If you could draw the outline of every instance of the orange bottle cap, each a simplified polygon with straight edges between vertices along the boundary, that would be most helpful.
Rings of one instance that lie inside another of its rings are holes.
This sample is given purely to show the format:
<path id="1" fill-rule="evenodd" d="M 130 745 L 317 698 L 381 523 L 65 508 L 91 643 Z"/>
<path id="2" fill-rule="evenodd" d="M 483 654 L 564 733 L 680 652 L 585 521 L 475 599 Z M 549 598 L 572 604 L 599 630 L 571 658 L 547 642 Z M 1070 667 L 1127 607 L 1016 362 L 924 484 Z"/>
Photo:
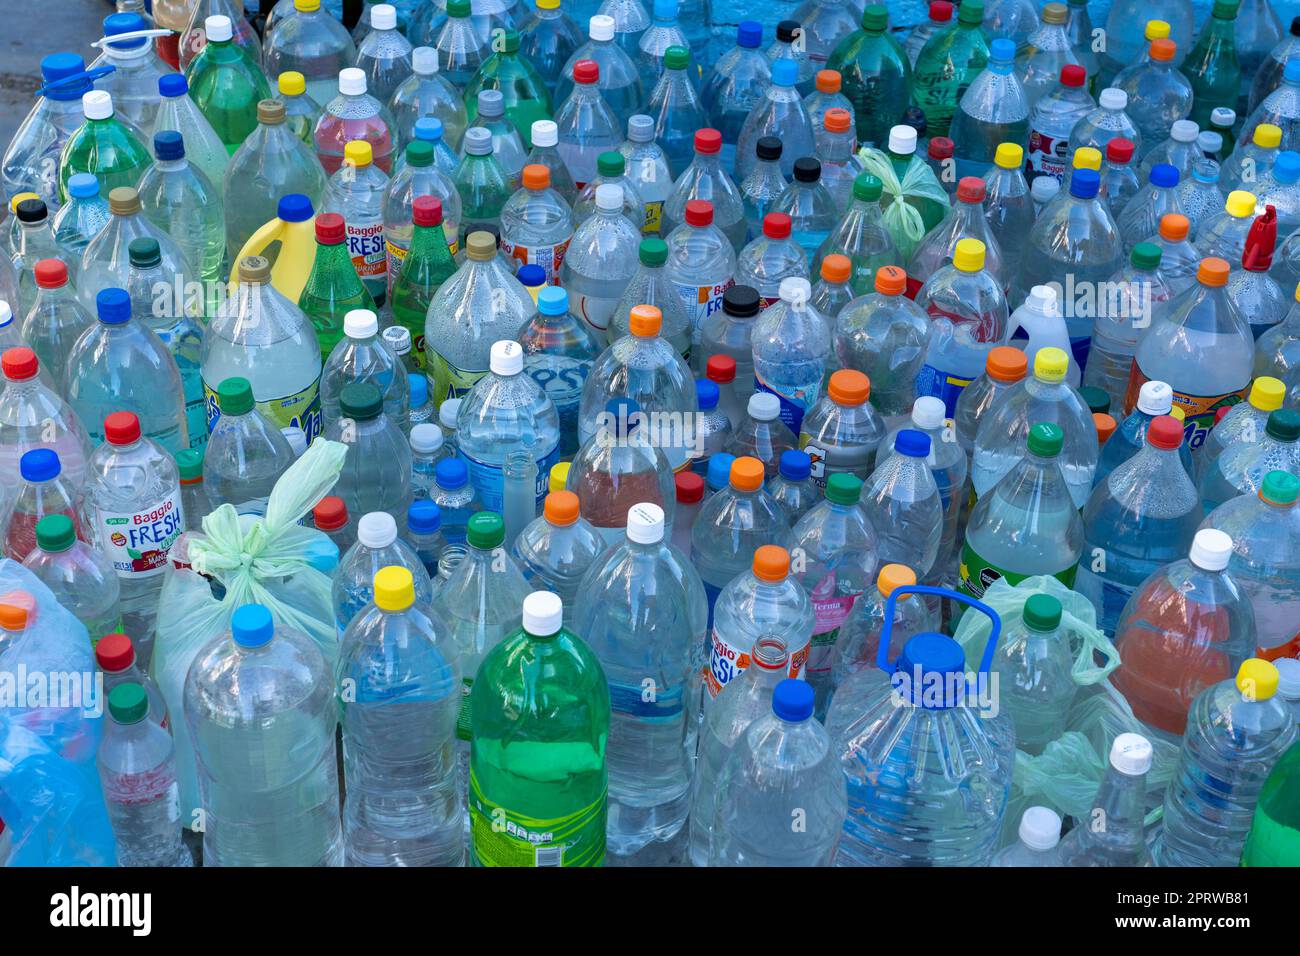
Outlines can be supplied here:
<path id="1" fill-rule="evenodd" d="M 790 557 L 788 551 L 784 548 L 774 545 L 765 545 L 758 548 L 755 552 L 752 565 L 753 573 L 758 579 L 769 582 L 779 582 L 785 579 L 789 573 Z"/>
<path id="2" fill-rule="evenodd" d="M 631 334 L 642 337 L 654 336 L 659 334 L 662 324 L 662 314 L 660 309 L 651 305 L 644 304 L 635 306 L 630 310 L 629 321 L 629 329 Z"/>
<path id="3" fill-rule="evenodd" d="M 998 346 L 991 350 L 986 360 L 986 370 L 989 376 L 997 381 L 1008 382 L 1015 382 L 1024 379 L 1028 371 L 1027 355 L 1018 349 L 1010 346 Z"/>
<path id="4" fill-rule="evenodd" d="M 28 591 L 17 589 L 0 596 L 0 629 L 11 632 L 19 632 L 24 630 L 35 616 L 36 606 L 35 597 Z"/>
<path id="5" fill-rule="evenodd" d="M 822 278 L 829 282 L 840 283 L 847 281 L 851 275 L 852 263 L 848 257 L 838 253 L 829 255 L 823 260 L 820 271 Z"/>
<path id="6" fill-rule="evenodd" d="M 529 164 L 522 169 L 522 185 L 529 190 L 541 190 L 549 187 L 551 182 L 550 168 L 542 164 Z"/>
<path id="7" fill-rule="evenodd" d="M 1112 416 L 1106 413 L 1093 413 L 1093 419 L 1097 430 L 1098 436 L 1099 444 L 1103 444 L 1110 438 L 1117 428 L 1117 422 Z"/>
<path id="8" fill-rule="evenodd" d="M 877 588 L 884 597 L 888 598 L 896 588 L 914 586 L 917 582 L 916 576 L 913 570 L 904 565 L 893 563 L 881 566 L 878 574 L 877 583 Z M 904 595 L 903 599 L 909 597 Z"/>
<path id="9" fill-rule="evenodd" d="M 1149 52 L 1151 59 L 1159 62 L 1167 62 L 1174 58 L 1176 51 L 1176 42 L 1167 38 L 1159 38 L 1151 41 L 1149 48 Z"/>
<path id="10" fill-rule="evenodd" d="M 837 107 L 827 110 L 824 116 L 824 128 L 831 132 L 845 132 L 851 127 L 851 116 L 847 110 Z"/>
<path id="11" fill-rule="evenodd" d="M 544 502 L 544 516 L 548 523 L 561 527 L 571 525 L 577 521 L 580 513 L 580 505 L 578 496 L 570 491 L 564 490 L 549 493 Z"/>
<path id="12" fill-rule="evenodd" d="M 852 369 L 839 369 L 830 376 L 827 394 L 834 403 L 844 406 L 860 406 L 868 400 L 870 393 L 870 378 L 863 372 Z"/>
<path id="13" fill-rule="evenodd" d="M 1190 227 L 1189 219 L 1185 216 L 1180 214 L 1166 214 L 1161 217 L 1159 228 L 1159 233 L 1162 238 L 1173 241 L 1181 241 L 1187 238 Z"/>
<path id="14" fill-rule="evenodd" d="M 1201 284 L 1212 287 L 1221 287 L 1227 285 L 1230 269 L 1228 262 L 1218 257 L 1208 257 L 1201 260 L 1198 268 L 1197 279 Z"/>
<path id="15" fill-rule="evenodd" d="M 902 268 L 895 266 L 885 266 L 878 269 L 875 278 L 875 288 L 877 292 L 887 295 L 902 295 L 906 288 L 907 275 Z"/>
<path id="16" fill-rule="evenodd" d="M 816 88 L 819 92 L 826 93 L 834 93 L 840 91 L 842 86 L 842 77 L 839 71 L 826 69 L 818 72 L 815 79 Z"/>
<path id="17" fill-rule="evenodd" d="M 732 463 L 729 476 L 731 487 L 741 491 L 755 491 L 762 487 L 764 479 L 764 465 L 759 459 L 749 456 L 743 456 L 735 459 Z"/>

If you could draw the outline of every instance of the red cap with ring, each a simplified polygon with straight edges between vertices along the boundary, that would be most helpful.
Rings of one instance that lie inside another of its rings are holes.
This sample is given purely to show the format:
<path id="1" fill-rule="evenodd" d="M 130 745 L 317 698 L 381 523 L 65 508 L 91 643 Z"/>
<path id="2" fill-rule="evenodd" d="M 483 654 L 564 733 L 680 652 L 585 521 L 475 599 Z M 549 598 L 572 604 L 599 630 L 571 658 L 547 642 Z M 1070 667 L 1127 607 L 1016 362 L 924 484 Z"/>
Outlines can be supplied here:
<path id="1" fill-rule="evenodd" d="M 105 635 L 98 642 L 95 647 L 95 656 L 100 667 L 104 672 L 114 673 L 127 669 L 135 660 L 135 652 L 129 636 L 124 633 L 117 632 Z"/>
<path id="2" fill-rule="evenodd" d="M 688 201 L 685 208 L 685 222 L 692 226 L 700 227 L 710 225 L 713 221 L 713 206 L 710 201 L 697 199 Z"/>
<path id="3" fill-rule="evenodd" d="M 954 142 L 950 138 L 942 136 L 937 136 L 930 139 L 928 143 L 927 150 L 928 156 L 933 159 L 940 160 L 952 157 L 954 153 Z"/>
<path id="4" fill-rule="evenodd" d="M 39 370 L 39 362 L 36 355 L 32 349 L 25 347 L 15 347 L 6 350 L 0 358 L 0 368 L 3 372 L 4 377 L 12 381 L 24 381 L 35 377 Z"/>
<path id="5" fill-rule="evenodd" d="M 37 262 L 33 270 L 36 283 L 39 288 L 58 288 L 67 284 L 68 278 L 67 265 L 58 259 L 44 259 Z"/>
<path id="6" fill-rule="evenodd" d="M 1124 137 L 1117 137 L 1107 142 L 1106 157 L 1109 161 L 1120 163 L 1128 163 L 1133 158 L 1135 147 L 1132 141 Z"/>
<path id="7" fill-rule="evenodd" d="M 1183 426 L 1177 419 L 1170 415 L 1163 415 L 1154 418 L 1148 426 L 1147 431 L 1147 441 L 1155 447 L 1166 450 L 1178 449 L 1181 445 L 1183 440 Z"/>
<path id="8" fill-rule="evenodd" d="M 986 191 L 986 183 L 981 177 L 968 176 L 960 179 L 957 191 L 957 197 L 960 201 L 968 203 L 976 203 L 981 202 L 985 199 Z"/>
<path id="9" fill-rule="evenodd" d="M 727 355 L 713 355 L 706 362 L 706 377 L 712 381 L 724 384 L 734 381 L 736 374 L 736 364 L 735 359 Z"/>
<path id="10" fill-rule="evenodd" d="M 703 128 L 696 131 L 694 138 L 694 148 L 697 153 L 706 154 L 715 154 L 720 152 L 722 145 L 722 136 L 718 130 L 711 128 Z"/>
<path id="11" fill-rule="evenodd" d="M 1067 64 L 1061 68 L 1060 81 L 1063 86 L 1076 88 L 1083 86 L 1086 80 L 1086 71 L 1080 64 Z"/>
<path id="12" fill-rule="evenodd" d="M 341 215 L 336 213 L 322 213 L 315 218 L 315 234 L 318 244 L 331 245 L 340 244 L 344 242 L 346 235 L 345 221 Z"/>
<path id="13" fill-rule="evenodd" d="M 123 411 L 109 414 L 104 421 L 104 432 L 107 443 L 114 445 L 127 445 L 139 440 L 141 433 L 138 418 L 134 413 Z"/>
<path id="14" fill-rule="evenodd" d="M 347 523 L 348 517 L 346 505 L 342 498 L 335 496 L 326 496 L 313 508 L 313 521 L 317 529 L 323 531 L 331 531 L 339 529 Z"/>
<path id="15" fill-rule="evenodd" d="M 575 83 L 586 84 L 593 84 L 598 82 L 599 76 L 599 68 L 597 62 L 593 60 L 581 60 L 576 63 L 574 67 L 574 79 Z"/>
<path id="16" fill-rule="evenodd" d="M 413 224 L 418 226 L 431 227 L 440 225 L 443 220 L 443 213 L 441 200 L 437 197 L 427 195 L 417 197 L 413 203 Z"/>
<path id="17" fill-rule="evenodd" d="M 766 214 L 763 220 L 763 229 L 764 235 L 770 238 L 784 239 L 790 237 L 792 226 L 791 218 L 787 213 L 774 212 Z"/>
<path id="18" fill-rule="evenodd" d="M 676 500 L 682 504 L 692 504 L 701 501 L 704 495 L 705 483 L 701 476 L 691 471 L 684 471 L 675 474 Z"/>

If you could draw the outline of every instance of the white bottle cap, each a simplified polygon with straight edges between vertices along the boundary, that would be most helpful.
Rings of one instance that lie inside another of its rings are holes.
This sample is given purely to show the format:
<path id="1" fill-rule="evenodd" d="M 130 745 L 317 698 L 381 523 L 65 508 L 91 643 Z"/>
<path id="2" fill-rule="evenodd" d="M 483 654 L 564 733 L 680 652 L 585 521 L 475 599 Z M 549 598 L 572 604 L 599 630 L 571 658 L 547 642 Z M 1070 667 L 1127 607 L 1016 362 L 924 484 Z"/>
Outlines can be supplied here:
<path id="1" fill-rule="evenodd" d="M 1111 110 L 1123 110 L 1127 107 L 1128 99 L 1126 92 L 1121 89 L 1112 87 L 1103 90 L 1098 99 L 1099 106 L 1104 109 Z"/>
<path id="2" fill-rule="evenodd" d="M 491 345 L 489 366 L 492 373 L 503 376 L 511 376 L 519 374 L 523 368 L 523 351 L 521 346 L 513 340 L 500 340 Z"/>
<path id="3" fill-rule="evenodd" d="M 1146 382 L 1141 386 L 1136 408 L 1145 414 L 1156 416 L 1166 415 L 1170 413 L 1172 406 L 1172 388 L 1167 383 L 1157 380 L 1151 380 Z"/>
<path id="4" fill-rule="evenodd" d="M 747 409 L 749 416 L 756 421 L 771 421 L 777 419 L 780 414 L 780 400 L 776 395 L 769 392 L 755 392 L 749 399 Z"/>
<path id="5" fill-rule="evenodd" d="M 1174 122 L 1171 127 L 1170 138 L 1176 142 L 1185 143 L 1195 142 L 1200 134 L 1199 126 L 1194 121 L 1183 119 Z"/>
<path id="6" fill-rule="evenodd" d="M 504 116 L 504 101 L 503 94 L 498 89 L 484 89 L 479 91 L 477 98 L 478 114 L 485 118 L 493 119 Z"/>
<path id="7" fill-rule="evenodd" d="M 371 25 L 374 30 L 390 30 L 396 27 L 397 19 L 395 7 L 389 4 L 379 4 L 371 7 Z"/>
<path id="8" fill-rule="evenodd" d="M 1217 107 L 1212 110 L 1210 119 L 1212 124 L 1221 127 L 1230 127 L 1235 124 L 1237 116 L 1236 111 L 1228 107 Z"/>
<path id="9" fill-rule="evenodd" d="M 358 95 L 366 93 L 367 89 L 366 73 L 359 68 L 351 67 L 339 71 L 339 92 L 343 95 Z"/>
<path id="10" fill-rule="evenodd" d="M 1289 701 L 1300 700 L 1300 660 L 1293 658 L 1278 658 L 1272 662 L 1277 669 L 1279 678 L 1278 687 L 1279 696 Z"/>
<path id="11" fill-rule="evenodd" d="M 12 323 L 14 317 L 10 306 L 7 301 L 0 300 L 0 329 Z"/>
<path id="12" fill-rule="evenodd" d="M 85 93 L 82 98 L 83 115 L 89 120 L 100 120 L 110 118 L 115 113 L 111 93 L 101 90 L 92 90 Z"/>
<path id="13" fill-rule="evenodd" d="M 1202 152 L 1208 155 L 1216 154 L 1222 149 L 1223 143 L 1222 135 L 1213 131 L 1207 130 L 1199 133 L 1196 142 L 1197 148 Z"/>
<path id="14" fill-rule="evenodd" d="M 627 137 L 629 141 L 636 143 L 646 143 L 655 141 L 655 122 L 653 118 L 645 114 L 635 114 L 629 117 L 627 127 Z"/>
<path id="15" fill-rule="evenodd" d="M 907 125 L 899 124 L 891 128 L 888 141 L 888 150 L 894 154 L 905 155 L 914 153 L 916 149 L 917 133 L 915 128 Z"/>
<path id="16" fill-rule="evenodd" d="M 605 183 L 598 186 L 596 190 L 596 204 L 598 209 L 609 211 L 621 210 L 623 205 L 623 190 L 621 185 L 614 183 Z"/>
<path id="17" fill-rule="evenodd" d="M 806 278 L 790 276 L 782 279 L 779 288 L 779 295 L 782 301 L 797 308 L 807 308 L 811 298 L 811 285 Z"/>
<path id="18" fill-rule="evenodd" d="M 557 633 L 562 629 L 563 609 L 562 599 L 556 594 L 548 591 L 535 591 L 525 597 L 522 607 L 522 626 L 527 633 L 539 636 L 549 636 Z"/>
<path id="19" fill-rule="evenodd" d="M 207 40 L 212 41 L 227 41 L 232 39 L 233 34 L 231 21 L 229 17 L 222 15 L 215 15 L 206 17 L 204 24 L 204 29 Z"/>
<path id="20" fill-rule="evenodd" d="M 409 352 L 411 345 L 411 338 L 410 331 L 403 326 L 390 326 L 381 333 L 382 340 L 398 355 Z"/>
<path id="21" fill-rule="evenodd" d="M 1233 542 L 1230 536 L 1221 530 L 1206 527 L 1196 532 L 1188 557 L 1195 566 L 1210 571 L 1221 571 L 1227 567 L 1233 552 Z"/>
<path id="22" fill-rule="evenodd" d="M 547 147 L 557 146 L 558 141 L 558 126 L 553 120 L 535 120 L 531 127 L 531 139 L 534 146 Z"/>
<path id="23" fill-rule="evenodd" d="M 664 536 L 664 510 L 654 503 L 639 503 L 629 508 L 627 522 L 627 538 L 634 543 L 649 544 L 660 542 Z"/>
<path id="24" fill-rule="evenodd" d="M 912 411 L 912 422 L 922 429 L 929 430 L 941 427 L 946 419 L 946 410 L 944 400 L 934 396 L 922 396 L 915 399 Z"/>
<path id="25" fill-rule="evenodd" d="M 444 400 L 439 407 L 439 421 L 442 427 L 448 430 L 454 430 L 457 425 L 458 414 L 462 399 L 458 398 Z"/>
<path id="26" fill-rule="evenodd" d="M 589 35 L 592 40 L 605 41 L 613 39 L 615 32 L 615 21 L 613 17 L 606 15 L 594 15 L 589 22 Z"/>
<path id="27" fill-rule="evenodd" d="M 439 450 L 444 443 L 444 433 L 438 425 L 426 422 L 413 426 L 410 433 L 410 444 L 412 451 L 421 454 L 430 454 Z"/>
<path id="28" fill-rule="evenodd" d="M 1046 203 L 1059 193 L 1061 187 L 1059 181 L 1052 176 L 1041 176 L 1033 180 L 1031 187 L 1031 195 L 1034 201 L 1041 205 Z"/>
<path id="29" fill-rule="evenodd" d="M 1032 287 L 1027 296 L 1024 304 L 1031 309 L 1040 313 L 1050 315 L 1059 315 L 1058 300 L 1058 293 L 1054 287 L 1047 285 L 1037 285 Z"/>
<path id="30" fill-rule="evenodd" d="M 282 434 L 293 450 L 295 457 L 299 457 L 306 452 L 308 445 L 307 437 L 305 431 L 301 428 L 297 426 L 285 426 L 280 429 Z"/>
<path id="31" fill-rule="evenodd" d="M 1121 733 L 1114 740 L 1110 753 L 1110 764 L 1118 771 L 1130 776 L 1139 776 L 1145 774 L 1150 768 L 1154 751 L 1151 744 L 1143 735 L 1132 733 Z"/>
<path id="32" fill-rule="evenodd" d="M 363 546 L 371 548 L 382 548 L 393 544 L 397 537 L 397 529 L 395 519 L 388 512 L 370 512 L 360 518 L 357 528 L 357 539 Z"/>
<path id="33" fill-rule="evenodd" d="M 434 48 L 426 46 L 415 47 L 412 53 L 412 68 L 414 73 L 423 76 L 434 74 L 438 72 L 437 53 Z"/>
<path id="34" fill-rule="evenodd" d="M 490 155 L 493 151 L 493 141 L 491 131 L 484 127 L 477 126 L 466 129 L 463 140 L 463 145 L 466 155 Z"/>
<path id="35" fill-rule="evenodd" d="M 345 337 L 352 339 L 364 339 L 374 337 L 378 332 L 378 323 L 376 314 L 372 311 L 364 309 L 356 309 L 346 312 L 343 325 Z"/>
<path id="36" fill-rule="evenodd" d="M 1056 812 L 1047 807 L 1033 806 L 1024 811 L 1019 827 L 1019 837 L 1024 844 L 1032 849 L 1042 851 L 1049 850 L 1056 846 L 1060 840 L 1061 818 Z"/>

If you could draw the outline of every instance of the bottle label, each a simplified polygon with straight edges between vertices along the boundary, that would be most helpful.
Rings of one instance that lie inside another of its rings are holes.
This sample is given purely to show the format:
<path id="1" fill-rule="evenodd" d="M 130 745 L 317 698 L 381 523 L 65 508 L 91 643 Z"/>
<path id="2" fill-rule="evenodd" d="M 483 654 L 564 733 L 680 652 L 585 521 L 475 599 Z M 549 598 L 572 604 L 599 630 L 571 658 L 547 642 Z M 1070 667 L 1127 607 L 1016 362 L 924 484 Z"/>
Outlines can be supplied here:
<path id="1" fill-rule="evenodd" d="M 609 687 L 611 713 L 640 721 L 661 723 L 680 718 L 683 713 L 684 687 L 659 687 L 650 679 L 644 684 L 625 684 L 610 682 Z"/>
<path id="2" fill-rule="evenodd" d="M 378 300 L 382 300 L 387 290 L 387 254 L 382 222 L 363 224 L 346 223 L 346 234 L 349 252 L 355 269 L 369 293 Z"/>
<path id="3" fill-rule="evenodd" d="M 202 449 L 206 446 L 210 429 L 208 419 L 206 387 L 202 380 L 198 366 L 179 366 L 185 400 L 185 414 L 190 449 Z"/>
<path id="4" fill-rule="evenodd" d="M 570 298 L 571 311 L 582 318 L 590 328 L 598 333 L 597 339 L 603 342 L 612 316 L 618 303 L 617 299 L 602 297 L 592 297 L 580 293 Z"/>
<path id="5" fill-rule="evenodd" d="M 1201 447 L 1214 424 L 1218 410 L 1222 407 L 1231 407 L 1244 400 L 1251 384 L 1248 380 L 1239 390 L 1217 395 L 1199 395 L 1181 391 L 1175 388 L 1172 395 L 1173 404 L 1183 409 L 1185 415 L 1183 424 L 1185 445 L 1194 452 Z M 1142 385 L 1149 380 L 1133 359 L 1124 405 L 1126 411 L 1131 411 L 1136 405 Z"/>
<path id="6" fill-rule="evenodd" d="M 693 331 L 698 331 L 710 316 L 721 310 L 724 293 L 736 283 L 734 277 L 728 277 L 720 283 L 701 285 L 672 284 L 682 300 L 687 314 L 691 319 Z"/>
<path id="7" fill-rule="evenodd" d="M 486 375 L 488 370 L 468 370 L 457 368 L 446 361 L 438 351 L 429 349 L 426 341 L 425 359 L 426 363 L 426 374 L 430 378 L 431 386 L 430 398 L 436 409 L 445 400 L 464 397 L 479 379 Z"/>
<path id="8" fill-rule="evenodd" d="M 642 234 L 656 236 L 660 234 L 663 223 L 663 200 L 644 203 L 645 218 L 642 228 Z"/>
<path id="9" fill-rule="evenodd" d="M 755 392 L 766 392 L 777 396 L 780 404 L 780 418 L 795 435 L 801 434 L 802 421 L 808 407 L 806 397 L 801 390 L 792 396 L 780 392 L 764 383 L 756 370 L 755 377 Z"/>
<path id="10" fill-rule="evenodd" d="M 184 530 L 184 517 L 179 486 L 175 492 L 152 508 L 136 512 L 115 512 L 96 509 L 97 538 L 119 577 L 134 580 L 156 575 L 166 568 L 168 552 Z"/>
<path id="11" fill-rule="evenodd" d="M 1030 132 L 1025 164 L 1025 176 L 1031 183 L 1034 178 L 1045 175 L 1051 176 L 1062 181 L 1066 171 L 1066 155 L 1068 151 L 1068 137 L 1063 139 L 1055 139 L 1047 134 L 1035 130 Z"/>
<path id="12" fill-rule="evenodd" d="M 966 542 L 963 546 L 961 560 L 958 572 L 958 590 L 967 595 L 979 599 L 996 580 L 1004 579 L 1014 587 L 1032 575 L 1011 572 L 998 567 L 986 561 Z M 1068 587 L 1073 588 L 1077 566 L 1077 562 L 1064 569 L 1051 574 Z"/>
<path id="13" fill-rule="evenodd" d="M 534 264 L 542 268 L 546 276 L 546 284 L 558 286 L 560 271 L 570 240 L 555 245 L 531 246 L 513 243 L 502 238 L 499 245 L 500 251 L 505 255 L 512 258 L 521 265 Z"/>
<path id="14" fill-rule="evenodd" d="M 533 380 L 553 402 L 560 420 L 560 435 L 565 436 L 576 436 L 583 388 L 592 363 L 564 356 L 541 355 L 541 361 L 529 364 L 526 358 L 525 370 Z"/>
<path id="15" fill-rule="evenodd" d="M 956 403 L 963 389 L 971 383 L 972 379 L 951 374 L 927 363 L 919 371 L 915 380 L 915 388 L 917 396 L 932 396 L 941 398 L 944 402 L 946 416 L 950 418 L 954 416 Z"/>
<path id="16" fill-rule="evenodd" d="M 711 632 L 709 659 L 703 671 L 703 681 L 712 699 L 716 698 L 724 686 L 732 681 L 751 664 L 751 656 L 748 650 L 732 644 L 722 637 L 715 627 Z M 787 677 L 801 680 L 810 655 L 811 640 L 796 648 L 791 648 L 787 669 Z"/>
<path id="17" fill-rule="evenodd" d="M 409 253 L 409 249 L 395 244 L 391 239 L 385 239 L 385 247 L 387 259 L 387 291 L 390 296 L 392 289 L 400 273 L 402 264 Z"/>
<path id="18" fill-rule="evenodd" d="M 293 427 L 301 428 L 305 434 L 308 445 L 321 434 L 323 427 L 318 380 L 314 380 L 305 388 L 294 394 L 255 403 L 258 412 L 278 429 Z M 203 390 L 207 432 L 211 432 L 220 416 L 216 392 L 205 380 Z"/>
<path id="19" fill-rule="evenodd" d="M 470 701 L 472 686 L 474 681 L 473 677 L 466 676 L 462 678 L 462 695 L 458 712 L 456 728 L 456 739 L 468 742 L 472 739 L 470 730 L 471 726 Z M 459 543 L 464 543 L 463 536 Z"/>
<path id="20" fill-rule="evenodd" d="M 810 476 L 815 486 L 823 490 L 825 489 L 828 475 L 825 449 L 813 443 L 813 436 L 809 433 L 800 432 L 798 441 L 800 450 L 804 451 L 810 458 Z"/>
<path id="21" fill-rule="evenodd" d="M 468 465 L 470 481 L 484 510 L 503 513 L 504 471 L 502 465 L 481 461 L 467 454 L 460 448 L 460 453 Z M 550 468 L 559 461 L 559 447 L 557 443 L 536 465 L 536 474 L 534 479 L 535 495 L 535 512 L 540 509 L 548 490 Z"/>
<path id="22" fill-rule="evenodd" d="M 836 574 L 831 570 L 811 589 L 810 598 L 814 614 L 814 625 L 807 667 L 809 673 L 829 673 L 832 668 L 834 648 L 839 636 L 839 632 L 857 600 L 861 595 L 861 591 L 846 595 L 836 593 Z"/>
<path id="23" fill-rule="evenodd" d="M 1257 648 L 1254 656 L 1271 662 L 1284 658 L 1300 658 L 1300 632 L 1292 634 L 1290 638 L 1278 645 L 1266 648 L 1261 646 Z"/>
<path id="24" fill-rule="evenodd" d="M 471 766 L 469 785 L 469 803 L 472 851 L 476 865 L 494 867 L 595 867 L 604 865 L 606 843 L 607 790 L 603 791 L 597 800 L 563 817 L 540 819 L 506 808 L 485 795 L 475 772 Z"/>

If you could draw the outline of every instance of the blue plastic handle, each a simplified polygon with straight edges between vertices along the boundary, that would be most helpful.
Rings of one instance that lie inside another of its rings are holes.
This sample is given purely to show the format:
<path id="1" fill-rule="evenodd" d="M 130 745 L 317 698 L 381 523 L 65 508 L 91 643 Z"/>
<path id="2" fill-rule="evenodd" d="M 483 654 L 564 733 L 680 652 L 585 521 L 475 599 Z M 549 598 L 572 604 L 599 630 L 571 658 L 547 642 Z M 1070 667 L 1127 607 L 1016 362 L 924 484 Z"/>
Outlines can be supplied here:
<path id="1" fill-rule="evenodd" d="M 36 91 L 37 96 L 44 96 L 53 91 L 76 85 L 80 85 L 88 80 L 92 83 L 97 80 L 114 72 L 117 67 L 110 65 L 103 65 L 83 72 L 66 76 L 45 84 Z"/>
<path id="2" fill-rule="evenodd" d="M 877 657 L 877 667 L 888 675 L 894 672 L 894 663 L 888 660 L 891 632 L 895 614 L 895 605 L 900 595 L 917 594 L 951 598 L 979 611 L 990 619 L 991 631 L 982 656 L 979 672 L 988 677 L 1001 627 L 1000 617 L 993 609 L 974 599 L 948 589 L 922 585 L 911 585 L 895 588 L 887 599 L 884 612 L 885 619 L 882 627 Z"/>

